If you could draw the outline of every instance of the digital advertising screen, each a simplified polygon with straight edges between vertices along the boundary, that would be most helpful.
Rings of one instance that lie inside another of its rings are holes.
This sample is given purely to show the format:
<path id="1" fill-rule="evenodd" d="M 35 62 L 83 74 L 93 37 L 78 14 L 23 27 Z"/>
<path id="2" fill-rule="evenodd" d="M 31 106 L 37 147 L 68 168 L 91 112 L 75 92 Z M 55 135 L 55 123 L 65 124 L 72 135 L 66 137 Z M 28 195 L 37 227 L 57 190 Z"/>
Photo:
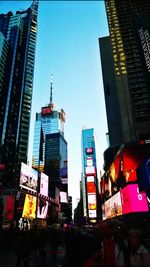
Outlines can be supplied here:
<path id="1" fill-rule="evenodd" d="M 95 193 L 96 193 L 96 186 L 94 182 L 88 182 L 86 183 L 87 189 L 87 193 L 89 194 L 92 193 L 90 194 Z"/>
<path id="2" fill-rule="evenodd" d="M 92 157 L 87 157 L 86 162 L 87 167 L 89 167 L 93 166 L 93 161 Z"/>
<path id="3" fill-rule="evenodd" d="M 86 166 L 85 168 L 85 172 L 86 176 L 93 176 L 94 175 L 95 177 L 96 173 L 95 166 L 88 166 L 90 167 Z"/>
<path id="4" fill-rule="evenodd" d="M 95 181 L 94 176 L 87 176 L 87 182 L 94 182 Z"/>
<path id="5" fill-rule="evenodd" d="M 41 175 L 40 179 L 41 177 L 40 182 L 40 194 L 44 196 L 48 196 L 48 185 L 49 177 L 45 174 L 42 172 L 41 171 Z"/>
<path id="6" fill-rule="evenodd" d="M 68 165 L 67 160 L 65 160 L 63 164 L 63 166 L 60 170 L 60 174 L 61 178 L 63 184 L 68 184 L 68 168 L 67 163 Z"/>
<path id="7" fill-rule="evenodd" d="M 148 205 L 147 198 L 145 193 L 141 193 L 139 192 L 139 188 L 137 184 L 130 184 L 128 185 L 120 191 L 121 196 L 122 208 L 122 214 L 125 214 L 133 212 L 145 212 L 149 211 Z"/>
<path id="8" fill-rule="evenodd" d="M 22 217 L 24 218 L 31 219 L 35 219 L 36 215 L 36 197 L 28 194 L 26 194 L 24 205 L 23 210 Z"/>
<path id="9" fill-rule="evenodd" d="M 87 155 L 92 154 L 93 154 L 93 148 L 91 146 L 90 148 L 86 148 L 85 151 Z"/>
<path id="10" fill-rule="evenodd" d="M 137 178 L 140 192 L 141 191 L 147 191 L 145 190 L 150 189 L 150 157 L 147 158 L 143 161 L 142 162 L 139 166 L 136 171 L 137 175 Z"/>
<path id="11" fill-rule="evenodd" d="M 96 210 L 88 210 L 89 214 L 89 218 L 96 218 L 97 217 L 97 213 Z"/>
<path id="12" fill-rule="evenodd" d="M 103 215 L 103 219 L 105 218 L 107 219 L 113 217 L 118 216 L 122 214 L 122 205 L 120 192 L 117 193 L 106 201 L 104 204 L 104 210 L 103 208 L 104 213 Z"/>
<path id="13" fill-rule="evenodd" d="M 47 217 L 48 209 L 48 201 L 47 201 L 44 199 L 42 199 L 38 198 L 38 203 L 37 214 L 37 218 L 45 219 Z"/>
<path id="14" fill-rule="evenodd" d="M 89 210 L 93 210 L 96 209 L 96 194 L 89 194 L 87 195 L 88 199 L 88 208 Z"/>
<path id="15" fill-rule="evenodd" d="M 27 165 L 22 162 L 21 164 L 20 177 L 20 187 L 26 189 L 30 190 L 34 192 L 38 191 L 37 190 L 38 173 L 38 172 L 29 166 Z"/>
<path id="16" fill-rule="evenodd" d="M 67 194 L 66 192 L 60 191 L 60 203 L 68 203 Z"/>

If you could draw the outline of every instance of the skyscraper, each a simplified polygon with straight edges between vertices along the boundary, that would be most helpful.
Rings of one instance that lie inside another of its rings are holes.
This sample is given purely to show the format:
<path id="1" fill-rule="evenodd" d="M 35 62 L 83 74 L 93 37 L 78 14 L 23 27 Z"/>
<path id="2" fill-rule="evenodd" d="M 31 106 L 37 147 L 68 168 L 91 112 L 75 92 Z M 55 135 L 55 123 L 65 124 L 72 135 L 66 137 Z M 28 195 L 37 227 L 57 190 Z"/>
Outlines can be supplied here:
<path id="1" fill-rule="evenodd" d="M 34 68 L 36 41 L 37 25 L 38 5 L 38 1 L 34 0 L 30 8 L 23 11 L 17 11 L 15 15 L 11 11 L 6 14 L 0 14 L 0 88 L 0 142 L 0 162 L 6 165 L 5 181 L 2 182 L 12 186 L 17 184 L 16 178 L 19 171 L 21 161 L 27 163 L 28 141 L 29 137 L 30 115 L 32 96 Z"/>
<path id="2" fill-rule="evenodd" d="M 150 139 L 150 74 L 149 76 L 150 68 L 150 24 L 149 20 L 150 14 L 150 4 L 148 0 L 139 1 L 129 0 L 125 1 L 121 0 L 105 0 L 106 9 L 108 20 L 110 35 L 107 39 L 107 42 L 100 38 L 100 46 L 103 76 L 108 124 L 110 139 L 110 145 L 129 142 L 144 139 Z M 105 65 L 106 55 L 109 49 L 110 64 Z M 114 128 L 112 124 L 112 116 L 114 120 Z M 110 83 L 110 76 L 111 74 L 112 83 Z M 111 115 L 115 112 L 115 116 Z"/>
<path id="3" fill-rule="evenodd" d="M 82 132 L 81 144 L 82 154 L 82 184 L 83 204 L 83 209 L 84 217 L 88 218 L 89 221 L 97 219 L 98 216 L 100 211 L 99 208 L 99 202 L 98 185 L 97 172 L 96 151 L 95 140 L 94 129 L 92 128 L 90 129 L 83 129 Z"/>

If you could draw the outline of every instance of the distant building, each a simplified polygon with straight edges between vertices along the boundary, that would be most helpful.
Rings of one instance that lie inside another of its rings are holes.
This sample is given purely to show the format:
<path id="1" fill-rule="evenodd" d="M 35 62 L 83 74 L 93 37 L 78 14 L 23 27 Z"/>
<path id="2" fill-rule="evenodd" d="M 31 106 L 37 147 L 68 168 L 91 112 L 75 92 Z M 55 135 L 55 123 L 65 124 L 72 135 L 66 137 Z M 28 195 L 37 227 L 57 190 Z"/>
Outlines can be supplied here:
<path id="1" fill-rule="evenodd" d="M 17 180 L 19 175 L 21 162 L 27 162 L 30 117 L 33 83 L 34 69 L 35 51 L 36 45 L 37 25 L 38 5 L 38 1 L 34 0 L 30 8 L 23 11 L 17 11 L 15 15 L 11 11 L 6 14 L 0 14 L 0 115 L 0 163 L 5 165 L 5 177 L 2 178 L 2 183 L 6 186 L 17 186 L 18 182 Z"/>
<path id="2" fill-rule="evenodd" d="M 92 128 L 90 129 L 86 129 L 82 130 L 82 138 L 81 142 L 82 152 L 82 187 L 83 205 L 83 209 L 84 217 L 88 218 L 89 221 L 96 220 L 99 215 L 99 200 L 98 185 L 97 172 L 96 151 L 95 142 L 94 129 Z"/>

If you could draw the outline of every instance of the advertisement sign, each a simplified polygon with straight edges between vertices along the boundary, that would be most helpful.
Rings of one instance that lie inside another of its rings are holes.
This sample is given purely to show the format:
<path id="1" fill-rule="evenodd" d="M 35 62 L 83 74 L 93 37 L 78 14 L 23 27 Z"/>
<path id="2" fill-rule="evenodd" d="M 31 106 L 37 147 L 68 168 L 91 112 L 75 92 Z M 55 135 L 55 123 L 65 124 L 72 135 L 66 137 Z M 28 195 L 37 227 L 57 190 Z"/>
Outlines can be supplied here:
<path id="1" fill-rule="evenodd" d="M 48 201 L 47 201 L 44 199 L 42 199 L 38 198 L 38 203 L 37 214 L 37 218 L 45 219 L 47 217 L 48 209 Z"/>
<path id="2" fill-rule="evenodd" d="M 96 210 L 91 210 L 87 211 L 89 212 L 89 218 L 96 218 L 97 216 Z"/>
<path id="3" fill-rule="evenodd" d="M 14 215 L 15 201 L 15 196 L 13 195 L 6 195 L 5 198 L 4 214 L 4 219 L 7 220 L 12 220 L 14 219 Z"/>
<path id="4" fill-rule="evenodd" d="M 63 163 L 63 167 L 60 169 L 60 173 L 61 179 L 63 184 L 68 184 L 68 172 L 67 161 L 66 159 Z"/>
<path id="5" fill-rule="evenodd" d="M 24 205 L 22 216 L 24 218 L 30 219 L 34 219 L 36 216 L 36 197 L 32 196 L 33 195 L 26 194 Z"/>
<path id="6" fill-rule="evenodd" d="M 103 215 L 103 220 L 105 215 L 106 220 L 108 218 L 109 218 L 121 215 L 122 213 L 122 208 L 121 197 L 120 192 L 118 192 L 104 203 L 104 210 L 102 210 L 106 212 Z"/>
<path id="7" fill-rule="evenodd" d="M 68 203 L 67 194 L 66 192 L 60 191 L 60 203 Z"/>
<path id="8" fill-rule="evenodd" d="M 37 190 L 37 184 L 38 176 L 38 172 L 29 166 L 25 164 L 22 161 L 21 165 L 20 178 L 20 187 L 24 188 L 25 189 L 32 190 L 30 191 L 36 192 Z"/>
<path id="9" fill-rule="evenodd" d="M 94 176 L 87 176 L 87 182 L 94 182 L 95 178 L 94 180 Z"/>
<path id="10" fill-rule="evenodd" d="M 128 185 L 120 191 L 121 196 L 122 208 L 122 213 L 125 214 L 132 212 L 145 212 L 149 211 L 148 204 L 147 200 L 146 195 L 145 193 L 141 193 L 139 192 L 139 188 L 137 184 L 130 184 Z"/>
<path id="11" fill-rule="evenodd" d="M 94 182 L 88 182 L 86 183 L 87 187 L 87 193 L 89 194 L 96 193 L 96 187 Z"/>
<path id="12" fill-rule="evenodd" d="M 93 210 L 96 209 L 96 195 L 94 194 L 89 194 L 87 195 L 88 199 L 88 208 L 89 210 Z"/>
<path id="13" fill-rule="evenodd" d="M 89 167 L 93 166 L 93 161 L 92 157 L 88 157 L 86 160 L 87 166 Z"/>
<path id="14" fill-rule="evenodd" d="M 40 194 L 46 196 L 48 196 L 48 181 L 49 177 L 45 174 L 42 172 L 41 171 L 41 175 L 40 179 L 41 177 L 40 182 Z"/>
<path id="15" fill-rule="evenodd" d="M 86 148 L 85 151 L 87 155 L 92 154 L 93 154 L 93 148 L 91 146 L 90 148 Z"/>
<path id="16" fill-rule="evenodd" d="M 53 111 L 52 108 L 53 107 L 42 107 L 41 110 L 41 114 L 44 115 L 48 115 Z"/>
<path id="17" fill-rule="evenodd" d="M 96 173 L 95 166 L 87 167 L 86 165 L 85 170 L 85 172 L 86 176 L 90 176 L 94 175 L 94 177 Z"/>

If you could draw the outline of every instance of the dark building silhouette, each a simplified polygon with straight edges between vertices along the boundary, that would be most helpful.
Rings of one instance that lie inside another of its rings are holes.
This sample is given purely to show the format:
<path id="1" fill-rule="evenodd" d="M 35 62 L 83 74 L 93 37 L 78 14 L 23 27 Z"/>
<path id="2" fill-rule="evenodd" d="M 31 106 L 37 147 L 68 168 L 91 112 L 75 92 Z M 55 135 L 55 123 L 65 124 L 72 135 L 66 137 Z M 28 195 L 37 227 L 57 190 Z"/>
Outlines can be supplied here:
<path id="1" fill-rule="evenodd" d="M 2 179 L 2 183 L 9 186 L 13 186 L 18 184 L 17 179 L 20 169 L 20 163 L 22 162 L 26 163 L 27 161 L 28 144 L 29 134 L 30 115 L 32 96 L 33 82 L 35 53 L 36 43 L 37 25 L 38 5 L 38 1 L 34 0 L 30 8 L 23 11 L 18 11 L 14 15 L 11 11 L 6 14 L 0 14 L 0 115 L 0 163 L 5 165 L 5 174 Z"/>

